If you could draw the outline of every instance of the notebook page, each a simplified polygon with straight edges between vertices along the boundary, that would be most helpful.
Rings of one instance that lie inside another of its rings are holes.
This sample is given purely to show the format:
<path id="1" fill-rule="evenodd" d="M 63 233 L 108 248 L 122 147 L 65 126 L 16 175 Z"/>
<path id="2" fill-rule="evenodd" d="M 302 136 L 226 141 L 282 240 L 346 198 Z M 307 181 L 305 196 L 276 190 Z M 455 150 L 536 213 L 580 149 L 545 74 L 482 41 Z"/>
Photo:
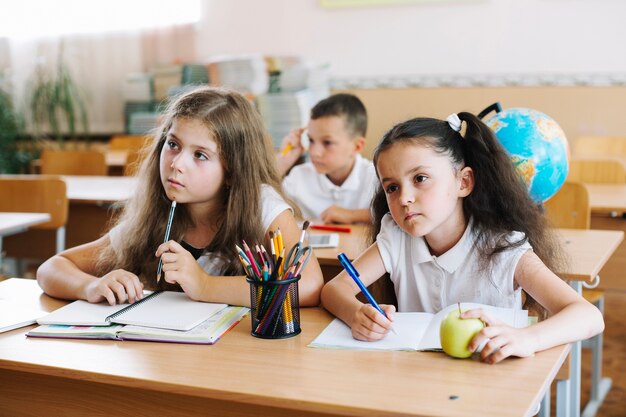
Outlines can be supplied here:
<path id="1" fill-rule="evenodd" d="M 201 323 L 219 311 L 227 307 L 227 304 L 223 304 L 199 302 L 191 300 L 185 293 L 166 291 L 159 294 L 134 308 L 129 309 L 113 319 L 115 323 L 176 330 L 189 330 Z"/>
<path id="2" fill-rule="evenodd" d="M 353 338 L 351 330 L 345 323 L 338 319 L 334 319 L 322 332 L 314 341 L 309 344 L 310 347 L 319 347 L 343 349 L 362 349 L 385 350 L 416 350 L 420 340 L 427 328 L 433 316 L 431 313 L 394 313 L 393 329 L 397 333 L 389 332 L 384 339 L 373 342 L 360 341 Z"/>
<path id="3" fill-rule="evenodd" d="M 228 330 L 241 320 L 245 315 L 249 313 L 250 309 L 246 307 L 229 306 L 218 312 L 189 331 L 184 331 L 144 327 L 128 325 L 123 327 L 119 333 L 121 339 L 136 340 L 146 340 L 170 342 L 213 344 Z"/>
<path id="4" fill-rule="evenodd" d="M 105 320 L 108 316 L 117 312 L 120 310 L 129 306 L 129 304 L 120 304 L 112 306 L 105 303 L 94 304 L 83 300 L 77 300 L 60 308 L 45 316 L 37 320 L 37 323 L 42 324 L 78 325 L 85 326 L 107 326 L 111 324 Z"/>

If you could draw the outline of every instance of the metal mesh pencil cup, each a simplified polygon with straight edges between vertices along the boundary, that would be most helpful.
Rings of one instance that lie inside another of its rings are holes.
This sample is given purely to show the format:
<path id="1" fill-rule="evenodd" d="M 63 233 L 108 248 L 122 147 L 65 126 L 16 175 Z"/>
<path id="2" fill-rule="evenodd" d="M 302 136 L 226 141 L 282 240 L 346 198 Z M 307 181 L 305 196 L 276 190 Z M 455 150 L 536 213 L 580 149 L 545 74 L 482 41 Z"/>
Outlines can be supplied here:
<path id="1" fill-rule="evenodd" d="M 250 285 L 252 336 L 269 339 L 278 339 L 291 337 L 297 335 L 301 332 L 300 324 L 299 305 L 298 283 L 300 275 L 293 278 L 283 280 L 263 281 L 246 277 Z"/>

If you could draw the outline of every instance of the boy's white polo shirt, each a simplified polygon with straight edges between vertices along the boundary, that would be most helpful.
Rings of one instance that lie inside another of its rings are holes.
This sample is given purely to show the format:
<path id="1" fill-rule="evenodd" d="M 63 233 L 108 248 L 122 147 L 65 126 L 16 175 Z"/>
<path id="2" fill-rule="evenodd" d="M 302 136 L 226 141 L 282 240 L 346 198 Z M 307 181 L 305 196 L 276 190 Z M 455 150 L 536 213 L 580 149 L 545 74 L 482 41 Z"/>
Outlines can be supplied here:
<path id="1" fill-rule="evenodd" d="M 372 162 L 357 154 L 354 166 L 348 177 L 341 186 L 334 185 L 324 174 L 319 174 L 312 163 L 308 162 L 294 167 L 282 182 L 285 194 L 295 201 L 301 210 L 305 219 L 319 219 L 321 213 L 331 205 L 335 205 L 350 209 L 369 209 L 371 201 L 378 181 Z"/>
<path id="2" fill-rule="evenodd" d="M 486 268 L 482 268 L 481 256 L 475 244 L 476 237 L 470 223 L 459 241 L 449 250 L 440 256 L 432 256 L 424 237 L 413 237 L 402 230 L 395 222 L 389 213 L 382 218 L 380 233 L 376 240 L 380 255 L 393 283 L 398 303 L 398 311 L 436 313 L 449 305 L 459 302 L 477 302 L 499 307 L 514 308 L 522 308 L 521 288 L 515 286 L 514 274 L 518 261 L 524 253 L 532 249 L 531 245 L 527 242 L 494 255 L 490 264 Z M 524 233 L 512 232 L 504 237 L 509 242 L 516 242 L 524 238 Z"/>

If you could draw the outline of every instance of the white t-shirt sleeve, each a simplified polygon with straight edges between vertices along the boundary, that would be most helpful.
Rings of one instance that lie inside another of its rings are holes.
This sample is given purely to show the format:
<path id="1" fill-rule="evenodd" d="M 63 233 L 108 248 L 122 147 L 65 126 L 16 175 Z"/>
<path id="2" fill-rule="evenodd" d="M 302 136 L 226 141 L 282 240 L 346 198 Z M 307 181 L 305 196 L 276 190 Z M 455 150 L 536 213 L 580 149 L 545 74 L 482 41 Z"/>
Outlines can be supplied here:
<path id="1" fill-rule="evenodd" d="M 288 209 L 293 211 L 292 207 L 284 201 L 284 200 L 274 188 L 267 184 L 263 184 L 261 190 L 261 212 L 263 229 L 265 233 L 273 221 L 279 214 Z"/>
<path id="2" fill-rule="evenodd" d="M 389 213 L 382 218 L 380 231 L 377 236 L 376 241 L 386 272 L 391 274 L 398 264 L 399 250 L 399 245 L 404 238 L 403 233 L 397 225 Z"/>
<path id="3" fill-rule="evenodd" d="M 124 228 L 124 223 L 119 223 L 109 230 L 108 234 L 110 241 L 111 246 L 115 249 L 120 247 L 123 237 L 125 226 Z"/>

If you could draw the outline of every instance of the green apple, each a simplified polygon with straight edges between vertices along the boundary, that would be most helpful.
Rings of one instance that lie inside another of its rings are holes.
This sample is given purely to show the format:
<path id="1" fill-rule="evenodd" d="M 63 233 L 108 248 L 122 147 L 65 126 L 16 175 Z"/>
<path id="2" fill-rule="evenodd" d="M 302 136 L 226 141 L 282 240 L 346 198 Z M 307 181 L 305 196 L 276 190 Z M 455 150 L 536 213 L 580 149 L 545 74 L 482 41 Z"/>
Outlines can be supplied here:
<path id="1" fill-rule="evenodd" d="M 446 315 L 440 326 L 440 340 L 444 352 L 453 357 L 458 358 L 467 358 L 473 354 L 467 348 L 474 336 L 484 328 L 484 324 L 480 319 L 476 318 L 464 319 L 460 318 L 460 311 L 455 309 Z"/>

